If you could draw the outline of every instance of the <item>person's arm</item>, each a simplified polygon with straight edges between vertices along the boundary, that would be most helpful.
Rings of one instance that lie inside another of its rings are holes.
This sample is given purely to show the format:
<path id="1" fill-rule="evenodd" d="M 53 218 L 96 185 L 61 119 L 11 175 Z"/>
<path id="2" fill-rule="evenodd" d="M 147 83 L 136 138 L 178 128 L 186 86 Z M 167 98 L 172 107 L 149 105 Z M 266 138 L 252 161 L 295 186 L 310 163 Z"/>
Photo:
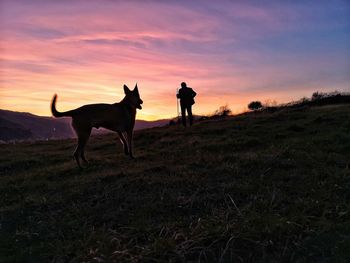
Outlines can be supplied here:
<path id="1" fill-rule="evenodd" d="M 192 97 L 194 98 L 197 94 L 193 89 L 192 92 Z"/>
<path id="2" fill-rule="evenodd" d="M 180 92 L 181 94 L 181 90 L 178 90 L 178 94 L 177 92 L 176 96 L 179 100 L 181 97 Z"/>

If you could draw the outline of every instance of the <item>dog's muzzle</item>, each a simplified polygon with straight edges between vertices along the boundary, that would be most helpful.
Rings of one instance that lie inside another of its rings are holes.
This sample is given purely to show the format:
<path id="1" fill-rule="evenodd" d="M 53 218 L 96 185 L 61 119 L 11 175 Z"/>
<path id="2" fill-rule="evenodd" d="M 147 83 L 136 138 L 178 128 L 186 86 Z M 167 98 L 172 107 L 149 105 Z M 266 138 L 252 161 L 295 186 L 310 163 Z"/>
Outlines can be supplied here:
<path id="1" fill-rule="evenodd" d="M 142 104 L 144 103 L 142 102 L 144 101 L 140 100 L 138 105 L 137 106 L 138 109 L 142 109 L 141 103 Z"/>

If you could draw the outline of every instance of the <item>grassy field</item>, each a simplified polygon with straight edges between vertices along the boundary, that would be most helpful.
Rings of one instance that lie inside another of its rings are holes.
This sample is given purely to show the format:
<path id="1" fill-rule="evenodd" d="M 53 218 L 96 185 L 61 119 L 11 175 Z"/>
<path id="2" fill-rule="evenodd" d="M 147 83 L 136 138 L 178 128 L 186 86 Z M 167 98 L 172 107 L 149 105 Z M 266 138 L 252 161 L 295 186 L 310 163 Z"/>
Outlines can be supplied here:
<path id="1" fill-rule="evenodd" d="M 156 128 L 136 132 L 134 143 L 136 160 L 131 160 L 122 154 L 122 147 L 116 135 L 97 136 L 90 139 L 87 151 L 91 166 L 80 171 L 73 160 L 74 140 L 53 141 L 0 146 L 0 221 L 0 262 L 245 262 L 350 262 L 350 105 L 336 105 L 296 109 L 287 109 L 274 113 L 254 113 L 222 119 L 205 121 L 186 129 L 179 126 Z"/>

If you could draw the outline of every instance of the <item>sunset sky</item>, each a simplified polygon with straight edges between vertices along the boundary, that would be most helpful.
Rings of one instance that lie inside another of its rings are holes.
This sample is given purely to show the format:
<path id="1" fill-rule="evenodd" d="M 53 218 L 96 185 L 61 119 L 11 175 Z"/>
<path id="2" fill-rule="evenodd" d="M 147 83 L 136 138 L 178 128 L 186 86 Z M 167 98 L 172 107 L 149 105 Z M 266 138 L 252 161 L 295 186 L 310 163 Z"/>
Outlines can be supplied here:
<path id="1" fill-rule="evenodd" d="M 118 1 L 66 0 L 54 1 L 34 0 L 28 1 L 0 0 L 0 108 L 9 110 L 30 112 L 39 115 L 50 116 L 49 104 L 54 93 L 58 94 L 57 108 L 62 111 L 93 103 L 115 103 L 123 98 L 123 83 L 133 88 L 137 81 L 144 106 L 136 118 L 150 120 L 176 116 L 176 90 L 183 80 L 198 93 L 194 110 L 194 114 L 207 114 L 226 104 L 236 113 L 243 111 L 251 100 L 275 100 L 280 103 L 311 95 L 315 91 L 350 91 L 350 1 L 151 1 Z"/>

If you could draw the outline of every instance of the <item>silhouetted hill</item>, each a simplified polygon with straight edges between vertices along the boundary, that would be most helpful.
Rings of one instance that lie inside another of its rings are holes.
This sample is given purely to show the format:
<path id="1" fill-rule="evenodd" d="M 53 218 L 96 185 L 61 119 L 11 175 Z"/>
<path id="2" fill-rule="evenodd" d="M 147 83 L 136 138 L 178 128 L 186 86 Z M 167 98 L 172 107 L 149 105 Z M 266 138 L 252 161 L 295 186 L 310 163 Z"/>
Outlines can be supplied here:
<path id="1" fill-rule="evenodd" d="M 159 120 L 151 121 L 140 120 L 136 120 L 135 126 L 135 130 L 146 129 L 148 128 L 159 127 L 166 125 L 169 123 L 169 119 L 163 119 Z"/>
<path id="2" fill-rule="evenodd" d="M 275 112 L 281 110 L 296 108 L 312 107 L 317 106 L 333 105 L 346 104 L 350 104 L 350 97 L 349 93 L 341 93 L 337 92 L 323 93 L 315 92 L 311 98 L 303 98 L 299 100 L 290 102 L 288 103 L 275 106 L 265 106 L 260 108 L 259 111 Z"/>
<path id="3" fill-rule="evenodd" d="M 67 117 L 59 118 L 45 117 L 34 115 L 29 113 L 4 110 L 0 110 L 0 123 L 1 127 L 0 136 L 0 140 L 4 141 L 15 140 L 32 140 L 55 139 L 73 138 L 75 135 L 71 127 L 71 118 Z M 136 120 L 135 127 L 136 130 L 140 129 L 163 126 L 169 122 L 169 120 L 160 120 L 152 121 Z M 109 131 L 102 129 L 94 129 L 93 134 L 106 133 Z"/>
<path id="4" fill-rule="evenodd" d="M 29 130 L 18 124 L 7 120 L 0 117 L 0 140 L 4 141 L 15 140 L 24 140 L 29 139 L 33 137 L 33 135 L 30 130 Z"/>
<path id="5" fill-rule="evenodd" d="M 291 108 L 275 112 L 248 113 L 237 116 L 204 120 L 187 129 L 178 125 L 135 131 L 134 150 L 136 160 L 131 160 L 123 154 L 122 146 L 115 135 L 109 134 L 91 137 L 87 149 L 87 157 L 91 160 L 88 168 L 79 171 L 72 156 L 75 146 L 75 140 L 28 142 L 1 145 L 0 150 L 0 226 L 0 262 L 349 262 L 350 230 L 349 226 L 350 218 L 350 104 L 315 107 Z"/>
<path id="6" fill-rule="evenodd" d="M 0 116 L 2 119 L 17 125 L 30 132 L 30 136 L 26 138 L 19 137 L 13 136 L 9 136 L 5 131 L 5 134 L 1 134 L 0 140 L 6 140 L 6 138 L 11 137 L 11 140 L 32 139 L 32 140 L 43 139 L 51 139 L 70 138 L 74 136 L 73 131 L 70 126 L 70 118 L 64 118 L 56 119 L 49 117 L 45 117 L 34 115 L 29 113 L 21 112 L 17 112 L 5 110 L 0 110 Z"/>

